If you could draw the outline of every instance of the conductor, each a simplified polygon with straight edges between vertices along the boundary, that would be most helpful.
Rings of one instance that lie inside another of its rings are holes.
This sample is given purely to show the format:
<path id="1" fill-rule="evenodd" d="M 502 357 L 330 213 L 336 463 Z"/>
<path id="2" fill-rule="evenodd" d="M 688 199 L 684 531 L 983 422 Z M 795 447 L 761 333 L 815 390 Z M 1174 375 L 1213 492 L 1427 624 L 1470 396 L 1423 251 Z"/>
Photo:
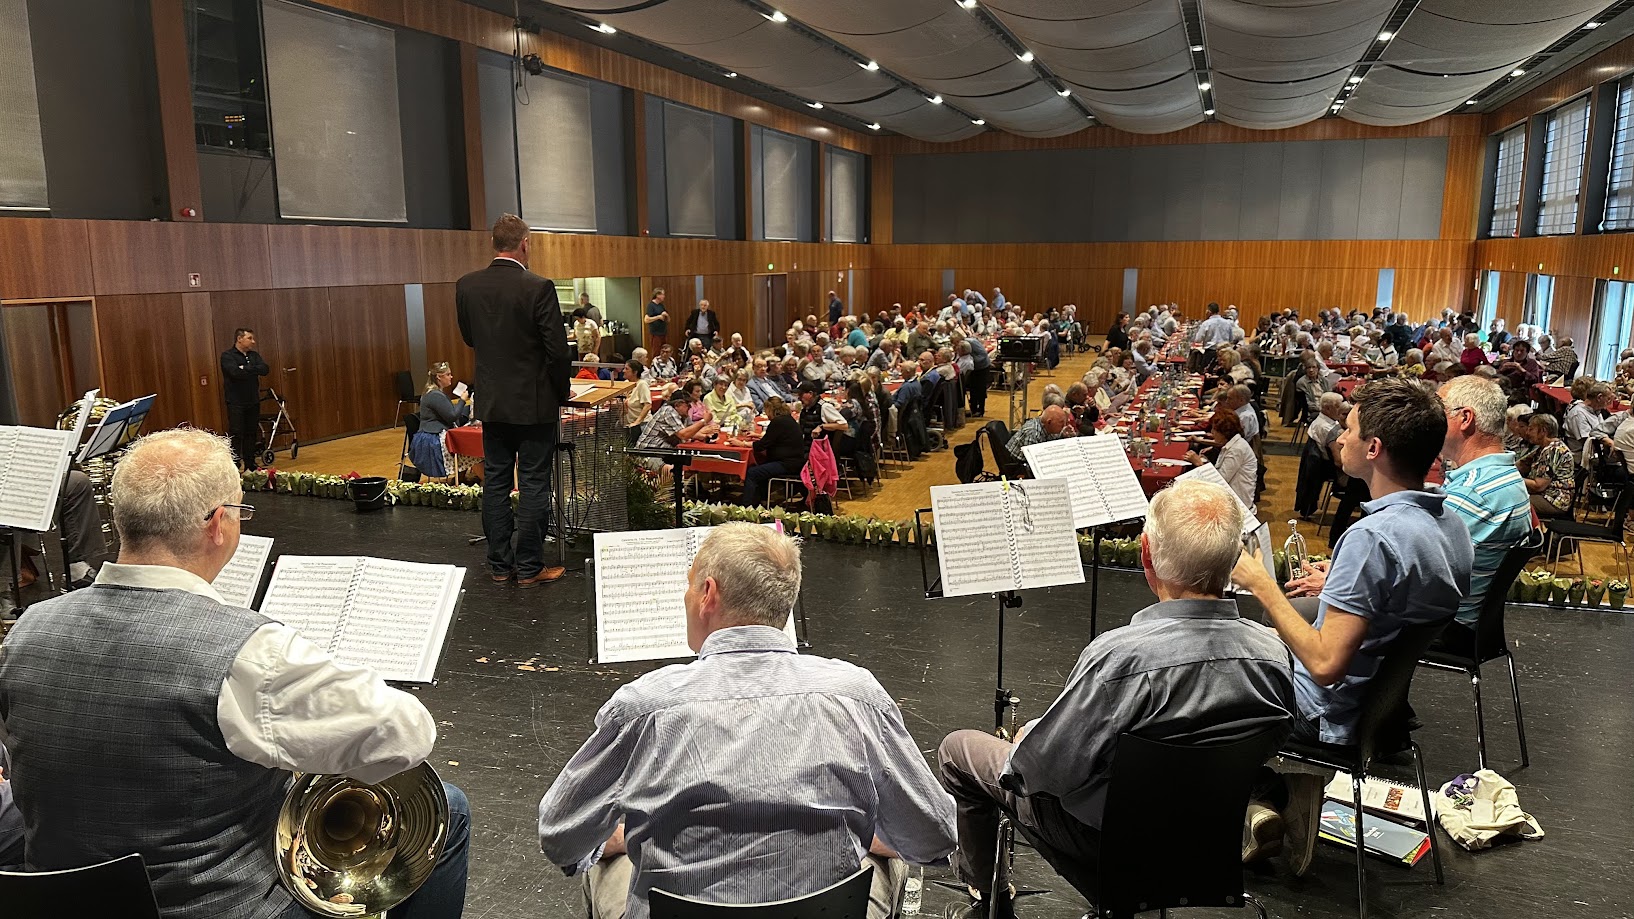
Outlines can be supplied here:
<path id="1" fill-rule="evenodd" d="M 490 266 L 463 276 L 456 285 L 457 319 L 464 341 L 476 351 L 476 391 L 481 394 L 484 465 L 482 519 L 492 579 L 500 583 L 514 579 L 524 589 L 561 578 L 564 568 L 544 566 L 542 536 L 548 527 L 550 487 L 560 408 L 569 396 L 570 365 L 564 323 L 553 282 L 528 270 L 529 227 L 521 218 L 507 213 L 494 223 L 492 237 L 495 256 Z M 513 479 L 521 495 L 514 519 L 510 499 Z"/>
<path id="2" fill-rule="evenodd" d="M 237 328 L 235 332 L 235 344 L 221 355 L 220 364 L 224 377 L 224 394 L 227 410 L 227 425 L 232 449 L 240 465 L 249 471 L 256 468 L 257 443 L 259 436 L 259 378 L 270 373 L 268 365 L 255 349 L 255 332 L 248 328 Z"/>

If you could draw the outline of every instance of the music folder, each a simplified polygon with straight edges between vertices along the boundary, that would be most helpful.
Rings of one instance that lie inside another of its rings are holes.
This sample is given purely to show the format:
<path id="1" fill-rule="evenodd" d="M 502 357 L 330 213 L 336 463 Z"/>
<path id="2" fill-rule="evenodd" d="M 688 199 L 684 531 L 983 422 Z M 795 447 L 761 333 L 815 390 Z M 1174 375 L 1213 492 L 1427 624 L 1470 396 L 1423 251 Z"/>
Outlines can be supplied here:
<path id="1" fill-rule="evenodd" d="M 1033 479 L 931 487 L 931 503 L 935 521 L 935 540 L 944 596 L 948 597 L 1081 583 L 1085 580 L 1074 524 L 1068 484 L 1064 479 Z"/>

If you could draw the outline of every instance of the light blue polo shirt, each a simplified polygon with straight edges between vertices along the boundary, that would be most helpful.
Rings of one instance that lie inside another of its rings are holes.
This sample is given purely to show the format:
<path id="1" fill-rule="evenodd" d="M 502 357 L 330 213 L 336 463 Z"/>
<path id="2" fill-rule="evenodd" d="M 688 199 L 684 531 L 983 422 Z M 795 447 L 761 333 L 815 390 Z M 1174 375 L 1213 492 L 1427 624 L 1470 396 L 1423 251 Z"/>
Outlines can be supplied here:
<path id="1" fill-rule="evenodd" d="M 1360 505 L 1367 515 L 1347 528 L 1335 545 L 1332 563 L 1319 600 L 1320 611 L 1314 626 L 1321 629 L 1328 607 L 1368 619 L 1367 633 L 1350 662 L 1346 675 L 1330 687 L 1318 684 L 1300 661 L 1295 663 L 1295 686 L 1302 717 L 1319 720 L 1319 739 L 1331 743 L 1350 743 L 1366 684 L 1377 672 L 1384 651 L 1404 626 L 1450 617 L 1469 593 L 1474 554 L 1469 532 L 1460 516 L 1445 505 L 1445 495 L 1412 490 L 1393 493 Z"/>
<path id="2" fill-rule="evenodd" d="M 1473 628 L 1492 579 L 1510 548 L 1521 542 L 1531 531 L 1533 518 L 1529 492 L 1516 467 L 1515 454 L 1500 452 L 1480 457 L 1446 472 L 1443 490 L 1447 506 L 1464 521 L 1474 545 L 1474 559 L 1468 593 L 1457 611 L 1457 621 Z"/>

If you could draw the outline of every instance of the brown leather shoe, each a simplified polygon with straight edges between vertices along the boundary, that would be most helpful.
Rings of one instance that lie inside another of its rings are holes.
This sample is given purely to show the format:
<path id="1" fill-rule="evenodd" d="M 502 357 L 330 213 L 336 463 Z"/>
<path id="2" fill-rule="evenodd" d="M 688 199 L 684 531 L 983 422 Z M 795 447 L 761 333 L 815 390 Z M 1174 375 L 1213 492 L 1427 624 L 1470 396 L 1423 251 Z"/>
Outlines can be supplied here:
<path id="1" fill-rule="evenodd" d="M 491 573 L 491 578 L 494 583 L 505 583 L 511 581 L 514 577 L 512 573 L 507 572 L 503 574 L 497 573 Z"/>
<path id="2" fill-rule="evenodd" d="M 547 567 L 531 577 L 517 579 L 518 586 L 522 588 L 529 588 L 541 584 L 552 582 L 562 578 L 565 573 L 565 567 Z"/>

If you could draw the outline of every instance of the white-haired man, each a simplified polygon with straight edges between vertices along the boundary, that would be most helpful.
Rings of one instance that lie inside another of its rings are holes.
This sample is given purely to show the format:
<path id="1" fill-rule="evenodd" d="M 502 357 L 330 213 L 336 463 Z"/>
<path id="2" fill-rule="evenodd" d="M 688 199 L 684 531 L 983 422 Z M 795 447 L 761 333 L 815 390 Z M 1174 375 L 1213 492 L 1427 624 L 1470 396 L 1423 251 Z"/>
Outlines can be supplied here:
<path id="1" fill-rule="evenodd" d="M 0 649 L 0 713 L 12 762 L 15 795 L 25 819 L 29 870 L 69 870 L 126 852 L 143 855 L 161 912 L 172 919 L 224 916 L 284 919 L 309 916 L 281 887 L 271 844 L 290 772 L 338 773 L 375 783 L 424 761 L 436 740 L 435 721 L 415 696 L 390 688 L 367 668 L 341 663 L 290 627 L 221 601 L 210 584 L 238 547 L 240 522 L 251 515 L 227 441 L 198 430 L 172 430 L 144 437 L 121 459 L 110 486 L 121 547 L 118 562 L 104 565 L 92 587 L 31 606 Z M 459 789 L 446 786 L 453 815 L 447 847 L 427 883 L 392 914 L 407 917 L 457 916 L 464 905 L 470 808 Z"/>
<path id="2" fill-rule="evenodd" d="M 1100 825 L 1117 738 L 1122 732 L 1181 745 L 1229 742 L 1268 730 L 1286 737 L 1296 711 L 1291 654 L 1271 629 L 1240 618 L 1235 601 L 1223 596 L 1241 548 L 1242 511 L 1232 493 L 1211 483 L 1188 480 L 1161 491 L 1151 502 L 1141 542 L 1142 567 L 1158 602 L 1135 614 L 1130 625 L 1101 634 L 1083 651 L 1062 692 L 1043 716 L 1025 726 L 1013 745 L 982 731 L 961 730 L 946 737 L 938 752 L 941 780 L 957 801 L 959 824 L 958 874 L 974 893 L 992 878 L 999 811 L 1010 814 L 1017 829 L 1079 890 L 1094 890 Z M 1279 823 L 1267 831 L 1279 836 Z"/>
<path id="3" fill-rule="evenodd" d="M 699 653 L 696 662 L 663 668 L 620 687 L 597 715 L 595 732 L 565 767 L 539 805 L 539 834 L 544 855 L 568 873 L 586 872 L 585 894 L 593 919 L 646 917 L 651 887 L 725 904 L 763 903 L 808 894 L 837 882 L 867 862 L 875 868 L 870 919 L 890 916 L 905 867 L 892 854 L 921 865 L 943 858 L 954 849 L 953 805 L 929 771 L 894 702 L 869 672 L 846 662 L 798 654 L 783 629 L 800 592 L 800 550 L 790 538 L 765 527 L 739 523 L 720 526 L 703 542 L 687 575 L 685 602 L 689 646 Z"/>

